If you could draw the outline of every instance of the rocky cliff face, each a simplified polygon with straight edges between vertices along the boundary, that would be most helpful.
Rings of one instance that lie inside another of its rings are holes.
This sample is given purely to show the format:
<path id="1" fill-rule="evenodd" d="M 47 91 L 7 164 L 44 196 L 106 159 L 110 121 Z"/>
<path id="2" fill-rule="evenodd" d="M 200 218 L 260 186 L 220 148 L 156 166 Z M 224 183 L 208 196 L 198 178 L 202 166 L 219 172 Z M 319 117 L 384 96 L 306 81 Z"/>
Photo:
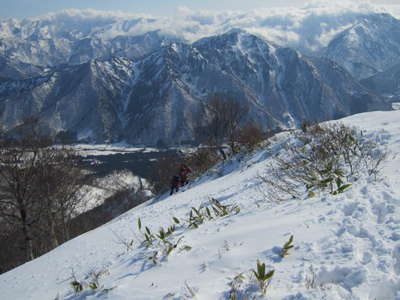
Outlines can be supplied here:
<path id="1" fill-rule="evenodd" d="M 234 30 L 225 34 L 203 39 L 191 45 L 183 43 L 171 43 L 138 60 L 115 58 L 103 61 L 94 60 L 78 65 L 59 66 L 38 76 L 20 80 L 3 79 L 0 83 L 0 120 L 9 127 L 15 126 L 26 116 L 38 116 L 48 124 L 48 130 L 55 132 L 66 130 L 76 133 L 79 139 L 94 142 L 115 142 L 124 140 L 136 144 L 141 143 L 153 145 L 159 141 L 174 144 L 194 139 L 193 130 L 196 124 L 195 114 L 202 101 L 206 101 L 208 95 L 215 92 L 228 93 L 240 101 L 248 103 L 250 108 L 248 119 L 259 121 L 266 127 L 293 126 L 305 119 L 318 121 L 336 118 L 374 108 L 386 108 L 382 99 L 369 92 L 352 78 L 350 74 L 337 64 L 327 59 L 306 57 L 291 49 L 277 46 L 241 30 Z"/>

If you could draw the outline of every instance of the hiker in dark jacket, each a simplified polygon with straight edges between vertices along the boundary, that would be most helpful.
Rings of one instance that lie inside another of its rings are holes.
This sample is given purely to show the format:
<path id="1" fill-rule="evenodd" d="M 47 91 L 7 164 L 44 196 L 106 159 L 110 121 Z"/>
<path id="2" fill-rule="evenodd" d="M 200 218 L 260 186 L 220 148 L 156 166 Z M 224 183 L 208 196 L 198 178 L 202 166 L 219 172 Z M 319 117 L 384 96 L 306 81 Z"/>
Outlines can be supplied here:
<path id="1" fill-rule="evenodd" d="M 182 164 L 179 171 L 180 181 L 181 186 L 188 184 L 188 174 L 192 172 L 192 171 L 186 164 Z"/>
<path id="2" fill-rule="evenodd" d="M 171 184 L 171 188 L 170 195 L 171 195 L 175 192 L 173 191 L 177 192 L 179 191 L 180 181 L 180 177 L 177 175 L 176 175 L 172 177 Z"/>

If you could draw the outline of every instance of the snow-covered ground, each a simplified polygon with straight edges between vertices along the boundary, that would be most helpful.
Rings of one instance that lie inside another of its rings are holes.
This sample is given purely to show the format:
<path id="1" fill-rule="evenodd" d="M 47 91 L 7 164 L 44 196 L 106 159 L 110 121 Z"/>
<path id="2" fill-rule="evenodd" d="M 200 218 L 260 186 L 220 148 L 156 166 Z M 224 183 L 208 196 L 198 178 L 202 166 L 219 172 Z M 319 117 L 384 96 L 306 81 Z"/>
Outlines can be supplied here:
<path id="1" fill-rule="evenodd" d="M 0 298 L 5 300 L 104 299 L 229 299 L 230 283 L 235 276 L 242 272 L 244 279 L 241 289 L 256 295 L 251 288 L 251 270 L 255 268 L 258 260 L 266 263 L 266 270 L 276 270 L 267 292 L 266 299 L 302 300 L 307 299 L 359 299 L 394 300 L 400 297 L 400 111 L 359 114 L 342 120 L 346 124 L 358 126 L 368 135 L 373 133 L 377 142 L 391 152 L 383 170 L 383 179 L 376 182 L 367 178 L 361 179 L 344 193 L 337 196 L 326 194 L 315 198 L 274 203 L 266 201 L 261 183 L 256 176 L 263 172 L 271 154 L 271 149 L 264 149 L 241 161 L 227 165 L 221 174 L 215 173 L 193 184 L 191 188 L 175 195 L 154 200 L 135 208 L 107 224 L 66 243 L 49 253 L 37 259 L 0 276 Z M 191 208 L 210 203 L 210 196 L 225 204 L 234 204 L 240 207 L 240 213 L 207 221 L 196 229 L 190 229 L 179 224 L 170 241 L 181 241 L 168 257 L 155 264 L 149 259 L 156 249 L 139 247 L 143 238 L 137 227 L 137 219 L 154 231 L 173 224 L 172 216 L 181 220 L 186 219 Z M 98 282 L 102 287 L 98 292 L 87 289 L 82 293 L 74 294 L 70 285 L 73 273 L 77 280 L 89 282 L 88 273 L 104 271 Z M 289 250 L 289 255 L 282 259 L 279 254 L 281 247 L 293 235 L 295 248 Z M 130 240 L 134 240 L 131 249 L 127 249 Z"/>
<path id="2" fill-rule="evenodd" d="M 83 157 L 95 155 L 97 156 L 104 155 L 122 154 L 127 153 L 133 153 L 140 152 L 144 153 L 151 152 L 157 152 L 160 150 L 153 148 L 137 147 L 122 143 L 112 144 L 111 145 L 105 144 L 78 144 L 73 146 L 73 149 L 77 151 Z"/>
<path id="3" fill-rule="evenodd" d="M 133 191 L 143 190 L 147 196 L 151 197 L 152 196 L 150 183 L 145 179 L 135 175 L 126 169 L 121 171 L 116 171 L 104 177 L 98 179 L 92 184 L 83 186 L 80 192 L 81 198 L 78 207 L 76 207 L 76 214 L 81 214 L 103 204 L 105 200 L 115 194 L 116 192 L 128 189 L 135 190 Z"/>
<path id="4" fill-rule="evenodd" d="M 162 152 L 162 149 L 147 147 L 143 147 L 135 146 L 124 143 L 118 143 L 114 144 L 77 144 L 72 147 L 75 150 L 83 157 L 92 156 L 105 156 L 117 154 L 136 153 L 143 153 Z M 193 151 L 193 148 L 186 146 L 180 147 L 170 147 L 166 150 L 174 150 L 179 151 L 183 153 Z"/>

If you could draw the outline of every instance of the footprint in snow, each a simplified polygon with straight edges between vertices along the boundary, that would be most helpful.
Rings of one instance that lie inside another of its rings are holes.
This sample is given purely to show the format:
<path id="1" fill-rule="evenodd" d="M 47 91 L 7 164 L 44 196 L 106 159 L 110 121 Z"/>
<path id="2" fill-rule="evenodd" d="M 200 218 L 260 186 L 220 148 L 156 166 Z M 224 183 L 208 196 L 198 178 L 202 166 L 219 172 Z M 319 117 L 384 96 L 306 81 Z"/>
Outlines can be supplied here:
<path id="1" fill-rule="evenodd" d="M 382 202 L 383 203 L 378 203 L 374 205 L 372 210 L 375 215 L 376 215 L 378 224 L 382 224 L 385 220 L 387 215 L 395 212 L 395 207 L 392 205 Z"/>
<path id="2" fill-rule="evenodd" d="M 342 210 L 345 216 L 352 216 L 356 211 L 362 209 L 359 207 L 359 203 L 355 202 L 350 203 L 345 205 L 344 206 Z"/>
<path id="3" fill-rule="evenodd" d="M 389 193 L 385 191 L 383 191 L 382 194 L 384 200 L 389 201 L 395 201 L 396 199 Z"/>
<path id="4" fill-rule="evenodd" d="M 393 250 L 393 257 L 395 261 L 394 266 L 394 270 L 397 275 L 400 275 L 400 245 L 397 245 Z"/>
<path id="5" fill-rule="evenodd" d="M 361 267 L 336 267 L 330 270 L 322 266 L 322 269 L 318 272 L 317 276 L 318 280 L 322 285 L 331 283 L 339 285 L 346 289 L 346 290 L 351 291 L 351 289 L 360 285 L 366 280 L 366 271 Z"/>
<path id="6" fill-rule="evenodd" d="M 390 237 L 391 240 L 394 241 L 399 241 L 400 239 L 400 232 L 393 232 Z"/>
<path id="7" fill-rule="evenodd" d="M 264 255 L 270 260 L 275 263 L 278 263 L 282 261 L 281 252 L 282 254 L 282 247 L 281 247 L 276 246 L 271 249 L 264 251 L 263 254 Z"/>

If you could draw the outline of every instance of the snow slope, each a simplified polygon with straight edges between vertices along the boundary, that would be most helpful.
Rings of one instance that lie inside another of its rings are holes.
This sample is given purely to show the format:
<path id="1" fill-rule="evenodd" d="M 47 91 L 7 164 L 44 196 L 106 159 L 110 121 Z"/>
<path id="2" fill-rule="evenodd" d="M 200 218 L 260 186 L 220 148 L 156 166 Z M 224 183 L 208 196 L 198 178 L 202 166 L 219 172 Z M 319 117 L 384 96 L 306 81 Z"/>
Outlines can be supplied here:
<path id="1" fill-rule="evenodd" d="M 0 298 L 5 300 L 104 299 L 190 299 L 194 293 L 194 299 L 228 299 L 230 289 L 229 284 L 233 277 L 241 273 L 246 277 L 244 286 L 251 292 L 250 275 L 258 260 L 267 264 L 267 270 L 275 269 L 275 274 L 267 293 L 267 299 L 301 300 L 306 299 L 362 299 L 393 300 L 400 299 L 400 157 L 400 111 L 363 113 L 343 119 L 344 123 L 359 126 L 368 135 L 373 134 L 375 141 L 392 152 L 384 168 L 384 178 L 377 182 L 362 178 L 346 192 L 338 196 L 327 195 L 301 201 L 295 200 L 278 203 L 265 202 L 262 186 L 256 176 L 262 173 L 270 156 L 281 149 L 276 146 L 259 152 L 238 162 L 227 165 L 219 172 L 213 172 L 185 191 L 172 196 L 154 200 L 135 208 L 111 222 L 62 245 L 48 254 L 0 276 Z M 184 219 L 192 208 L 209 203 L 211 196 L 226 204 L 236 204 L 242 209 L 239 214 L 208 221 L 195 230 L 179 226 L 172 237 L 175 241 L 182 237 L 180 245 L 190 245 L 191 251 L 174 250 L 168 258 L 155 265 L 148 259 L 154 251 L 138 246 L 142 238 L 137 229 L 137 217 L 153 230 L 171 225 L 173 216 Z M 108 270 L 100 279 L 100 284 L 109 291 L 95 292 L 89 290 L 77 295 L 73 293 L 70 285 L 72 272 L 81 281 L 91 271 Z M 280 247 L 288 240 L 290 235 L 294 236 L 294 248 L 284 260 L 278 255 Z M 127 252 L 123 240 L 134 240 L 132 249 Z M 317 282 L 309 288 L 313 273 Z"/>

